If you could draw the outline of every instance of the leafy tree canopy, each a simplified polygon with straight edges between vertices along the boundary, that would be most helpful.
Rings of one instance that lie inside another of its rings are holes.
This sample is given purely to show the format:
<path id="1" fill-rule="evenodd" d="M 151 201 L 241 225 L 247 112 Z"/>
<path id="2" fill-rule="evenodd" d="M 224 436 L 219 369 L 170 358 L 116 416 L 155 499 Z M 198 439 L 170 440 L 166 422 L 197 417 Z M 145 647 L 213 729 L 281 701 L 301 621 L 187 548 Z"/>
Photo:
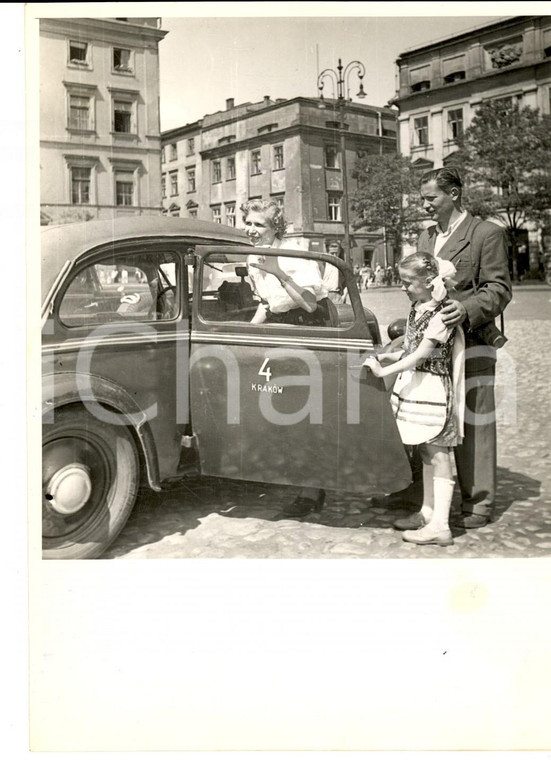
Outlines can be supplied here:
<path id="1" fill-rule="evenodd" d="M 419 228 L 419 221 L 422 216 L 418 186 L 419 180 L 419 172 L 415 170 L 409 158 L 394 154 L 370 155 L 357 161 L 352 175 L 357 181 L 357 190 L 351 194 L 351 206 L 356 216 L 353 222 L 355 228 L 364 227 L 371 232 L 385 227 L 388 235 L 395 237 L 398 247 L 403 240 L 411 240 L 417 235 Z"/>
<path id="2" fill-rule="evenodd" d="M 513 234 L 527 222 L 544 223 L 551 205 L 551 115 L 541 115 L 537 109 L 521 107 L 510 99 L 502 100 L 483 101 L 461 141 L 458 159 L 466 180 L 467 190 L 467 204 L 472 212 L 484 218 L 491 217 L 500 218 Z"/>

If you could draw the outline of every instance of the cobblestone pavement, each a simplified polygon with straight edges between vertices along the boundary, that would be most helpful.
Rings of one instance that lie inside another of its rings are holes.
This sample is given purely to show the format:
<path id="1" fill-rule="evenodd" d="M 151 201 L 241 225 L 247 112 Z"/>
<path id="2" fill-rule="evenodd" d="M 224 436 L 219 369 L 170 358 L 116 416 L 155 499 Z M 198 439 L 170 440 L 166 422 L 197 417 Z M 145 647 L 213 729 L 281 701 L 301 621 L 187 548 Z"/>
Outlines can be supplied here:
<path id="1" fill-rule="evenodd" d="M 169 492 L 156 494 L 144 489 L 123 532 L 104 556 L 108 559 L 179 558 L 359 558 L 506 558 L 551 556 L 551 438 L 550 434 L 551 398 L 548 387 L 551 374 L 551 336 L 539 314 L 537 319 L 509 321 L 507 325 L 508 343 L 499 353 L 496 393 L 500 410 L 498 418 L 498 490 L 495 520 L 485 528 L 466 531 L 454 529 L 454 544 L 449 547 L 420 547 L 402 542 L 401 535 L 391 527 L 394 519 L 410 514 L 404 509 L 373 508 L 368 501 L 349 494 L 330 492 L 322 512 L 301 519 L 282 519 L 280 510 L 295 497 L 295 488 L 203 478 L 188 480 Z"/>

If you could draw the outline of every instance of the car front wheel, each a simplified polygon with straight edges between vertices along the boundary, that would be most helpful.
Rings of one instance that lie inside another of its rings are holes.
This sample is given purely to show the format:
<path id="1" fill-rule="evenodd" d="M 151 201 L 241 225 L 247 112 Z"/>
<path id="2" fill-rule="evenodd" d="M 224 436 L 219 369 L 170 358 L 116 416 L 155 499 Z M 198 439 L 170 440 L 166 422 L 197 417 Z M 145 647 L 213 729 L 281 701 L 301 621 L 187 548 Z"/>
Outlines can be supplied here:
<path id="1" fill-rule="evenodd" d="M 42 455 L 43 495 L 42 550 L 44 559 L 81 559 L 98 557 L 104 552 L 120 532 L 127 520 L 135 503 L 139 481 L 139 459 L 134 441 L 127 427 L 106 424 L 79 406 L 56 409 L 54 423 L 44 426 Z"/>

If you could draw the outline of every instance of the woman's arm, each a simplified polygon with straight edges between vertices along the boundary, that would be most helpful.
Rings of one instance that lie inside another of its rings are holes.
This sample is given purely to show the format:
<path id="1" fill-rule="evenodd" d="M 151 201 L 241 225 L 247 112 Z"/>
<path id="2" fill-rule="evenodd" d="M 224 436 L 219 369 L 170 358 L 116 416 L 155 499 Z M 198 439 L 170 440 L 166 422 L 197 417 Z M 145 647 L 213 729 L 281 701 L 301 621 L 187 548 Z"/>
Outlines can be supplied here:
<path id="1" fill-rule="evenodd" d="M 317 303 L 315 294 L 297 284 L 292 277 L 282 270 L 279 263 L 275 257 L 265 257 L 263 261 L 260 260 L 254 263 L 251 262 L 250 266 L 259 269 L 275 276 L 289 296 L 296 304 L 299 307 L 312 314 L 317 309 Z"/>
<path id="2" fill-rule="evenodd" d="M 368 357 L 364 363 L 373 373 L 377 377 L 383 377 L 394 374 L 397 374 L 402 371 L 414 368 L 425 359 L 430 357 L 437 343 L 436 341 L 428 338 L 423 338 L 418 348 L 413 352 L 407 356 L 386 367 L 382 367 L 377 357 L 374 356 Z"/>
<path id="3" fill-rule="evenodd" d="M 251 324 L 260 324 L 265 322 L 267 317 L 267 306 L 263 303 L 259 303 L 256 311 L 251 321 Z"/>

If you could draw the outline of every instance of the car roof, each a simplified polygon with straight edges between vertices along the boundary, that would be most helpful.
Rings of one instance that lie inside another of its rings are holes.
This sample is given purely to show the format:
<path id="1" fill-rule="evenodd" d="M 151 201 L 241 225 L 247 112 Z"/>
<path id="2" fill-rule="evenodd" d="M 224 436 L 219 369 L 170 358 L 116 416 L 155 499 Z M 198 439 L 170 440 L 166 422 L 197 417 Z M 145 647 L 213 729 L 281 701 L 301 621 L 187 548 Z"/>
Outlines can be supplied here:
<path id="1" fill-rule="evenodd" d="M 102 245 L 128 240 L 143 240 L 160 236 L 177 238 L 194 237 L 198 243 L 227 243 L 247 245 L 248 241 L 244 231 L 216 223 L 199 220 L 168 217 L 160 215 L 143 216 L 117 217 L 110 219 L 43 227 L 41 231 L 42 302 L 46 297 L 66 262 L 71 262 L 87 251 Z"/>

